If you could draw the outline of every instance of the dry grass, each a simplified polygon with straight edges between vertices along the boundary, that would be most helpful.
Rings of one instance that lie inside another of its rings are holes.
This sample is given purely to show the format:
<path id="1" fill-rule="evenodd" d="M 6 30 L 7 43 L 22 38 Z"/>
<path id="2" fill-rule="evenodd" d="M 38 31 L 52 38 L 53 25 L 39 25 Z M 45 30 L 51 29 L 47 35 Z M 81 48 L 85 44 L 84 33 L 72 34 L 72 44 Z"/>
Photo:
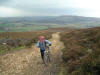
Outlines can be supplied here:
<path id="1" fill-rule="evenodd" d="M 59 33 L 56 33 L 52 35 L 52 39 L 49 40 L 52 42 L 52 46 L 50 48 L 51 52 L 50 50 L 51 54 L 51 61 L 49 65 L 47 66 L 45 66 L 42 62 L 40 54 L 40 52 L 39 47 L 38 49 L 35 45 L 33 46 L 31 47 L 33 48 L 29 48 L 15 52 L 10 53 L 2 56 L 0 58 L 0 75 L 58 75 L 60 69 L 60 65 L 62 61 L 61 56 L 62 56 L 62 52 L 61 51 L 63 48 L 63 44 L 60 40 L 60 38 Z"/>

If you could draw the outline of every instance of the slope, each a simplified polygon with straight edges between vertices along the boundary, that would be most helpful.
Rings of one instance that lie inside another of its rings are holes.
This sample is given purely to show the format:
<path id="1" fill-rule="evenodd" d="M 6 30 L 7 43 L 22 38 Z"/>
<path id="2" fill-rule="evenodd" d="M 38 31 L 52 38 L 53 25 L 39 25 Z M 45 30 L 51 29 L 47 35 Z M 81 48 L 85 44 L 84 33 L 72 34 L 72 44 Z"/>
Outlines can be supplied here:
<path id="1" fill-rule="evenodd" d="M 64 47 L 62 42 L 58 40 L 60 40 L 60 38 L 59 33 L 56 33 L 52 35 L 52 37 L 51 41 L 53 45 L 51 47 L 51 56 L 52 60 L 49 66 L 47 67 L 43 64 L 40 56 L 40 52 L 38 48 L 35 47 L 37 46 L 33 46 L 33 47 L 29 49 L 25 49 L 12 53 L 4 55 L 0 57 L 0 75 L 57 75 L 60 69 L 60 63 L 62 62 L 61 57 L 62 54 L 61 51 Z"/>

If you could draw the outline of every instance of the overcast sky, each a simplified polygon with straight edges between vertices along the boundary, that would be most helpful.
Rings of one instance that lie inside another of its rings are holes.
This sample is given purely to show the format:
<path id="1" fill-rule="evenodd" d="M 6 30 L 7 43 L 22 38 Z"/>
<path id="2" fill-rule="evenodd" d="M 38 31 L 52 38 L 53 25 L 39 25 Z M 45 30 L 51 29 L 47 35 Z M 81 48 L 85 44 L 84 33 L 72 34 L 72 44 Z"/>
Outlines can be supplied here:
<path id="1" fill-rule="evenodd" d="M 67 15 L 76 15 L 81 16 L 96 17 L 100 17 L 100 0 L 0 0 L 0 17 L 16 17 L 23 16 L 21 17 L 26 16 L 52 16 Z"/>

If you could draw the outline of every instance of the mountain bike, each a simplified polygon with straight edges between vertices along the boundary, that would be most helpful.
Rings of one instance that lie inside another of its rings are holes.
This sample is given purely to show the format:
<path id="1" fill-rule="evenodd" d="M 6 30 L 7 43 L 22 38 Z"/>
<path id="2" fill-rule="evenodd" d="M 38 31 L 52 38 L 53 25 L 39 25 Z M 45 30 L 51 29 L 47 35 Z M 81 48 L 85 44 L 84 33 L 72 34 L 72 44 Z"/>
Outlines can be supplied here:
<path id="1" fill-rule="evenodd" d="M 44 54 L 44 63 L 46 66 L 49 65 L 50 61 L 51 61 L 50 56 L 50 51 L 49 46 L 48 46 L 45 51 Z"/>

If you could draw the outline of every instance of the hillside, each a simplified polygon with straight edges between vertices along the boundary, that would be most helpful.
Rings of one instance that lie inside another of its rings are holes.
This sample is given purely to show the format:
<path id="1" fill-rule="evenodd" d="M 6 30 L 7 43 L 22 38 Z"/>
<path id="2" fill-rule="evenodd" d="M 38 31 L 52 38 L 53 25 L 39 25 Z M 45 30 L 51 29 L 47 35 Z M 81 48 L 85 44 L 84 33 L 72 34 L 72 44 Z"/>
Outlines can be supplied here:
<path id="1" fill-rule="evenodd" d="M 95 27 L 97 28 L 80 29 L 76 29 L 60 28 L 55 28 L 47 30 L 42 31 L 26 32 L 12 32 L 0 33 L 0 57 L 0 74 L 3 75 L 14 75 L 12 74 L 19 75 L 58 75 L 99 75 L 100 73 L 100 27 Z M 39 35 L 43 35 L 52 42 L 52 46 L 50 48 L 51 52 L 51 56 L 52 62 L 51 61 L 48 67 L 47 67 L 42 63 L 40 54 L 40 50 L 35 45 L 38 40 Z M 7 43 L 8 44 L 3 44 L 3 43 Z M 21 47 L 23 48 L 18 48 Z M 26 47 L 23 47 L 24 46 Z"/>
<path id="2" fill-rule="evenodd" d="M 61 57 L 62 55 L 61 49 L 62 50 L 64 45 L 63 44 L 60 40 L 60 38 L 59 33 L 54 33 L 52 34 L 52 38 L 50 38 L 50 40 L 53 44 L 50 48 L 51 55 L 50 59 L 51 57 L 51 62 L 47 64 L 49 65 L 47 66 L 42 62 L 39 48 L 36 47 L 36 45 L 32 45 L 32 47 L 31 48 L 27 48 L 21 49 L 20 50 L 5 54 L 6 55 L 1 55 L 0 58 L 0 75 L 58 75 L 60 70 L 60 66 L 62 61 Z"/>
<path id="3" fill-rule="evenodd" d="M 53 32 L 43 31 L 34 31 L 30 32 L 6 32 L 0 33 L 0 55 L 3 54 L 10 53 L 8 52 L 17 51 L 19 48 L 23 48 L 30 47 L 36 43 L 37 43 L 38 39 L 39 41 L 39 36 L 42 35 L 46 37 L 48 39 L 50 39 Z"/>
<path id="4" fill-rule="evenodd" d="M 63 51 L 63 57 L 62 55 L 65 65 L 67 66 L 64 66 L 65 70 L 63 71 L 65 71 L 63 75 L 66 75 L 66 73 L 69 75 L 99 75 L 100 73 L 100 27 L 96 28 L 93 28 L 80 30 L 76 30 L 69 32 L 64 32 L 61 34 L 62 38 L 61 39 L 64 43 L 65 47 Z"/>
<path id="5" fill-rule="evenodd" d="M 20 31 L 18 32 L 23 31 L 28 31 L 37 30 L 41 30 L 51 28 L 65 27 L 76 28 L 88 28 L 100 26 L 100 18 L 87 17 L 77 16 L 68 16 L 64 15 L 66 16 L 46 16 L 30 17 L 12 17 L 4 18 L 0 18 L 0 31 L 2 32 L 6 32 L 4 31 L 8 32 L 11 31 L 9 32 L 13 31 L 16 32 Z"/>

